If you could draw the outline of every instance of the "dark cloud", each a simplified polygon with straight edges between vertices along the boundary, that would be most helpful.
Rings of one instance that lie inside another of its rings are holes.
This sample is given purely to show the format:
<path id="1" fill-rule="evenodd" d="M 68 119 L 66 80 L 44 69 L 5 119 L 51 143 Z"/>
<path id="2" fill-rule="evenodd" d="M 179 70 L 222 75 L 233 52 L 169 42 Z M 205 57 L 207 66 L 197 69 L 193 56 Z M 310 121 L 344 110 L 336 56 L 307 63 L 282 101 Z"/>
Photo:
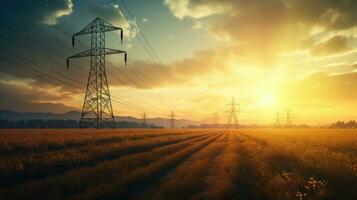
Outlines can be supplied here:
<path id="1" fill-rule="evenodd" d="M 0 109 L 8 109 L 16 111 L 27 112 L 50 112 L 61 113 L 66 112 L 72 110 L 78 110 L 77 108 L 71 107 L 57 102 L 64 102 L 67 100 L 72 100 L 72 94 L 69 92 L 65 92 L 60 89 L 49 88 L 45 87 L 41 87 L 41 89 L 37 89 L 29 83 L 19 82 L 11 81 L 13 82 L 8 82 L 2 81 L 0 84 L 0 94 L 1 98 L 0 101 Z M 53 93 L 48 92 L 52 91 Z"/>
<path id="2" fill-rule="evenodd" d="M 75 10 L 71 0 L 47 0 L 39 2 L 35 0 L 23 1 L 18 0 L 10 1 L 7 0 L 0 9 L 0 14 L 5 20 L 2 21 L 0 43 L 0 73 L 18 80 L 31 80 L 33 86 L 44 87 L 59 87 L 64 91 L 68 91 L 74 93 L 79 93 L 77 87 L 83 88 L 84 91 L 89 69 L 89 59 L 80 59 L 71 62 L 71 66 L 70 70 L 66 71 L 66 58 L 88 48 L 88 44 L 79 38 L 75 50 L 71 45 L 71 35 L 79 31 L 82 26 L 90 21 L 78 22 L 85 16 L 93 20 L 95 16 L 102 16 L 96 12 L 99 11 L 93 7 L 100 7 L 105 14 L 114 18 L 119 16 L 113 5 L 103 7 L 100 1 L 91 1 L 84 5 L 76 8 L 78 12 L 82 14 L 82 17 L 73 17 L 74 20 L 70 21 L 62 20 L 63 16 L 69 15 Z M 81 24 L 80 28 L 76 25 Z M 93 13 L 93 9 L 97 11 Z"/>
<path id="3" fill-rule="evenodd" d="M 1 23 L 1 28 L 2 34 L 8 36 L 8 38 L 31 37 L 42 32 L 44 30 L 41 28 L 51 25 L 57 24 L 59 18 L 64 16 L 69 15 L 73 12 L 73 4 L 71 0 L 44 0 L 40 2 L 37 0 L 6 0 L 2 2 L 0 10 L 0 16 L 4 19 Z M 8 39 L 1 37 L 0 42 L 2 43 L 4 39 Z M 45 37 L 41 38 L 44 39 Z"/>
<path id="4" fill-rule="evenodd" d="M 355 11 L 357 7 L 357 2 L 353 0 L 312 0 L 288 0 L 287 5 L 295 19 L 307 23 L 314 24 L 318 24 L 327 28 L 328 29 L 339 30 L 348 29 L 357 26 L 357 15 Z"/>
<path id="5" fill-rule="evenodd" d="M 50 86 L 55 87 L 60 86 L 64 90 L 75 91 L 75 89 L 55 79 L 59 79 L 72 82 L 62 76 L 66 73 L 66 57 L 72 54 L 70 37 L 63 33 L 69 32 L 67 28 L 58 25 L 60 17 L 72 14 L 73 8 L 72 0 L 47 0 L 39 2 L 35 0 L 23 1 L 18 0 L 10 1 L 6 0 L 2 5 L 0 15 L 7 20 L 2 20 L 0 43 L 0 72 L 15 79 L 24 80 L 32 80 L 32 84 L 42 87 Z M 82 81 L 82 78 L 74 78 L 74 79 Z"/>
<path id="6" fill-rule="evenodd" d="M 326 41 L 316 44 L 311 50 L 311 54 L 314 56 L 319 56 L 317 57 L 333 55 L 350 51 L 352 48 L 348 46 L 348 38 L 345 38 L 347 37 L 337 35 L 331 38 Z"/>
<path id="7" fill-rule="evenodd" d="M 75 50 L 71 45 L 71 35 L 77 32 L 94 18 L 98 16 L 107 17 L 115 23 L 123 23 L 121 14 L 114 5 L 104 5 L 102 1 L 96 0 L 74 5 L 71 0 L 45 0 L 40 2 L 36 0 L 29 0 L 25 1 L 15 0 L 5 0 L 0 9 L 0 17 L 7 20 L 1 20 L 0 53 L 0 80 L 5 81 L 14 80 L 28 84 L 29 87 L 20 87 L 16 84 L 4 85 L 2 83 L 0 93 L 2 98 L 0 108 L 6 108 L 20 110 L 32 109 L 45 111 L 47 109 L 55 112 L 72 109 L 74 108 L 55 102 L 65 102 L 75 95 L 84 93 L 88 75 L 89 67 L 89 59 L 79 59 L 71 62 L 70 70 L 66 70 L 66 58 L 90 47 L 83 39 L 79 38 Z M 56 93 L 45 93 L 46 89 L 50 91 L 56 89 Z M 72 13 L 76 8 L 76 14 Z M 45 89 L 39 90 L 33 88 Z"/>

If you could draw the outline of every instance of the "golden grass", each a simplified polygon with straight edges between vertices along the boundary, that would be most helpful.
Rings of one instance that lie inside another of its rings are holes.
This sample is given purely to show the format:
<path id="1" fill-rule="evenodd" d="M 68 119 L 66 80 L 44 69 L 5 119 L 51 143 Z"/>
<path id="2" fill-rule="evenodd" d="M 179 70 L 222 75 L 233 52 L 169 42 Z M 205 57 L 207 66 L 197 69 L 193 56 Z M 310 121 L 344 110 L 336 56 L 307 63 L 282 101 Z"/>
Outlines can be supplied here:
<path id="1" fill-rule="evenodd" d="M 354 199 L 357 195 L 357 134 L 356 130 L 294 129 L 280 129 L 206 130 L 149 130 L 137 129 L 135 130 L 38 130 L 1 130 L 0 135 L 0 174 L 3 184 L 0 188 L 0 199 L 196 199 L 256 199 L 283 200 Z"/>

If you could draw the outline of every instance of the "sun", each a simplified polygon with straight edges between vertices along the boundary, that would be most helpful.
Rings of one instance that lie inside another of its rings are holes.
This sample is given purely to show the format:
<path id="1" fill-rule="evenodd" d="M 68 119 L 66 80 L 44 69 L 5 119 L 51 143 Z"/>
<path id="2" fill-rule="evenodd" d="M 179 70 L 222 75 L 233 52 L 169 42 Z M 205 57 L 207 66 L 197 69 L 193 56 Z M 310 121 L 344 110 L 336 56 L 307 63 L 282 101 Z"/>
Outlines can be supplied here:
<path id="1" fill-rule="evenodd" d="M 267 93 L 263 93 L 260 95 L 259 104 L 260 106 L 267 107 L 272 107 L 276 105 L 277 99 L 275 94 L 274 93 L 270 93 L 266 92 Z"/>

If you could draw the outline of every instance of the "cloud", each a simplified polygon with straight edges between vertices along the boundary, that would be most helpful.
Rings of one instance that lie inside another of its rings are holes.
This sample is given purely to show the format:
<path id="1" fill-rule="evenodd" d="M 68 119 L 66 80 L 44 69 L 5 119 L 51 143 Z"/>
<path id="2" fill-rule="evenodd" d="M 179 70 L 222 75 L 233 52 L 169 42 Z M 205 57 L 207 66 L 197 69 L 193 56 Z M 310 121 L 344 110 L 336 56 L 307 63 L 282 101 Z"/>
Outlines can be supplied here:
<path id="1" fill-rule="evenodd" d="M 142 21 L 142 22 L 147 23 L 148 21 L 148 19 L 147 18 L 143 18 Z"/>
<path id="2" fill-rule="evenodd" d="M 0 109 L 8 109 L 16 111 L 27 112 L 50 112 L 61 113 L 66 112 L 72 110 L 78 110 L 77 108 L 65 105 L 60 102 L 65 102 L 73 99 L 71 92 L 63 91 L 59 88 L 29 86 L 29 83 L 24 82 L 20 81 L 0 81 L 0 94 L 2 98 L 0 100 Z"/>
<path id="3" fill-rule="evenodd" d="M 46 17 L 49 23 L 49 24 L 54 25 L 57 23 L 57 19 L 58 19 L 64 16 L 69 15 L 73 12 L 73 5 L 72 0 L 58 0 L 56 1 L 52 1 L 53 5 L 53 7 L 56 7 L 53 12 L 48 14 Z M 50 5 L 52 4 L 48 4 L 46 5 Z M 47 7 L 46 9 L 48 9 Z"/>
<path id="4" fill-rule="evenodd" d="M 348 45 L 348 38 L 347 38 L 343 36 L 337 35 L 325 41 L 319 43 L 312 47 L 311 52 L 310 50 L 311 55 L 318 57 L 324 56 L 328 56 L 338 54 L 347 52 L 353 49 Z"/>
<path id="5" fill-rule="evenodd" d="M 197 1 L 183 0 L 164 0 L 164 5 L 168 6 L 171 11 L 174 15 L 175 16 L 181 19 L 185 17 L 189 17 L 196 18 L 196 19 L 206 17 L 211 15 L 220 13 L 224 12 L 227 8 L 224 3 L 220 3 L 219 1 L 203 1 L 205 2 L 199 1 L 195 2 Z"/>
<path id="6" fill-rule="evenodd" d="M 203 25 L 201 21 L 197 20 L 195 20 L 192 27 L 194 29 L 198 29 L 196 30 L 201 29 L 203 28 Z"/>
<path id="7" fill-rule="evenodd" d="M 160 65 L 160 64 L 142 60 L 135 60 L 127 66 L 123 66 L 114 61 L 110 62 L 107 62 L 109 72 L 115 72 L 121 74 L 121 76 L 117 78 L 111 78 L 111 82 L 116 86 L 126 86 L 143 89 L 148 88 L 167 87 L 178 84 L 183 85 L 192 84 L 198 80 L 203 80 L 208 79 L 213 76 L 229 73 L 231 70 L 235 70 L 231 66 L 231 59 L 245 59 L 246 57 L 253 56 L 246 52 L 242 51 L 239 45 L 235 46 L 232 46 L 220 48 L 212 50 L 206 50 L 196 51 L 191 57 L 177 60 L 166 64 Z M 119 79 L 121 80 L 114 80 Z"/>
<path id="8" fill-rule="evenodd" d="M 7 19 L 3 22 L 2 36 L 0 39 L 0 45 L 2 53 L 0 55 L 0 62 L 1 66 L 0 70 L 1 80 L 6 80 L 2 77 L 7 76 L 16 79 L 30 81 L 35 85 L 46 87 L 50 85 L 54 87 L 58 86 L 65 90 L 76 91 L 47 76 L 62 77 L 47 70 L 65 73 L 65 58 L 68 54 L 68 48 L 70 45 L 70 38 L 65 38 L 68 40 L 62 41 L 63 37 L 59 32 L 53 31 L 60 21 L 63 16 L 72 14 L 74 8 L 71 0 L 45 0 L 40 2 L 32 0 L 24 1 L 17 0 L 7 1 L 3 2 L 1 16 Z M 61 30 L 67 32 L 67 26 Z M 41 71 L 42 75 L 35 72 L 33 71 Z M 81 81 L 85 79 L 74 78 Z"/>
<path id="9" fill-rule="evenodd" d="M 27 28 L 33 26 L 31 23 L 35 23 L 40 24 L 48 23 L 51 25 L 55 25 L 60 18 L 64 16 L 69 15 L 73 12 L 73 5 L 72 0 L 44 0 L 40 3 L 36 0 L 28 0 L 24 1 L 20 0 L 5 0 L 5 2 L 2 2 L 3 9 L 11 10 L 11 12 L 4 12 L 10 15 L 7 19 L 5 23 L 20 25 L 23 26 L 20 28 Z"/>
<path id="10" fill-rule="evenodd" d="M 326 28 L 330 30 L 340 30 L 349 29 L 357 25 L 357 15 L 355 11 L 357 7 L 357 1 L 348 1 L 332 0 L 328 1 L 324 0 L 317 0 L 313 1 L 307 0 L 288 0 L 287 5 L 290 9 L 297 20 L 300 20 L 312 24 L 317 24 Z"/>
<path id="11" fill-rule="evenodd" d="M 295 103 L 299 101 L 303 103 L 315 104 L 315 106 L 319 106 L 314 103 L 320 102 L 318 104 L 322 106 L 338 104 L 338 102 L 343 102 L 347 100 L 352 101 L 357 99 L 357 95 L 354 91 L 357 86 L 357 82 L 355 81 L 357 78 L 357 72 L 339 74 L 337 75 L 330 75 L 324 72 L 316 72 L 299 81 L 297 81 L 285 88 L 284 94 L 286 98 L 291 100 L 294 99 Z"/>
<path id="12" fill-rule="evenodd" d="M 92 3 L 94 4 L 89 4 L 89 10 L 90 8 L 92 14 L 94 14 L 98 16 L 101 16 L 106 20 L 115 26 L 123 28 L 125 37 L 131 39 L 135 38 L 139 31 L 139 29 L 135 18 L 132 20 L 126 18 L 122 12 L 120 6 L 116 4 L 96 4 Z"/>
<path id="13" fill-rule="evenodd" d="M 355 104 L 357 100 L 357 95 L 354 90 L 357 86 L 357 73 L 355 72 L 332 75 L 326 72 L 317 72 L 309 75 L 302 79 L 289 82 L 283 85 L 279 95 L 279 99 L 281 103 L 281 106 L 290 108 L 295 115 L 297 120 L 306 123 L 330 123 L 331 121 L 344 120 L 350 120 L 354 118 L 357 111 Z"/>
<path id="14" fill-rule="evenodd" d="M 330 34 L 332 32 L 347 30 L 354 28 L 357 24 L 357 15 L 355 11 L 357 7 L 357 1 L 325 0 L 219 0 L 183 0 L 177 1 L 169 0 L 165 0 L 165 5 L 169 8 L 173 15 L 180 19 L 187 17 L 193 20 L 201 20 L 212 35 L 221 40 L 228 41 L 238 44 L 245 44 L 246 49 L 254 49 L 256 58 L 266 63 L 267 65 L 274 64 L 276 57 L 279 53 L 293 52 L 299 50 L 310 48 L 314 43 L 319 42 L 319 37 L 316 33 Z M 306 46 L 308 40 L 310 45 Z"/>

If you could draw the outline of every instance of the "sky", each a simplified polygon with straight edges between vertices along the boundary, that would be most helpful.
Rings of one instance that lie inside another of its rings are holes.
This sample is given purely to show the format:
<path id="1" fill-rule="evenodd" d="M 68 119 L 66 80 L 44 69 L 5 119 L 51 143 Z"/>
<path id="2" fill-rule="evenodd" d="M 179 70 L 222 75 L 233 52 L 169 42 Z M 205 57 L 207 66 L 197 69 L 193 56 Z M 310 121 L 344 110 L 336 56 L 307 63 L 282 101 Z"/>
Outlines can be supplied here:
<path id="1" fill-rule="evenodd" d="M 123 0 L 26 0 L 4 0 L 0 9 L 1 22 L 0 47 L 0 109 L 7 109 L 21 112 L 49 112 L 62 113 L 74 110 L 81 110 L 89 68 L 89 59 L 75 59 L 67 71 L 66 67 L 66 58 L 89 48 L 89 36 L 78 37 L 75 48 L 71 44 L 71 36 L 78 32 L 94 19 L 99 17 L 124 30 L 124 41 L 121 45 L 119 32 L 111 32 L 106 35 L 106 47 L 128 51 L 128 65 L 124 65 L 123 55 L 107 55 L 106 60 L 107 73 L 111 93 L 116 102 L 112 102 L 115 115 L 129 115 L 139 117 L 145 112 L 148 117 L 168 117 L 170 111 L 174 110 L 176 117 L 203 121 L 208 123 L 213 121 L 213 113 L 218 112 L 220 124 L 227 120 L 227 106 L 233 97 L 237 106 L 239 122 L 245 124 L 267 124 L 274 123 L 277 112 L 284 119 L 286 111 L 291 110 L 293 123 L 318 125 L 334 122 L 338 120 L 356 120 L 357 106 L 357 12 L 357 1 L 349 0 Z"/>

